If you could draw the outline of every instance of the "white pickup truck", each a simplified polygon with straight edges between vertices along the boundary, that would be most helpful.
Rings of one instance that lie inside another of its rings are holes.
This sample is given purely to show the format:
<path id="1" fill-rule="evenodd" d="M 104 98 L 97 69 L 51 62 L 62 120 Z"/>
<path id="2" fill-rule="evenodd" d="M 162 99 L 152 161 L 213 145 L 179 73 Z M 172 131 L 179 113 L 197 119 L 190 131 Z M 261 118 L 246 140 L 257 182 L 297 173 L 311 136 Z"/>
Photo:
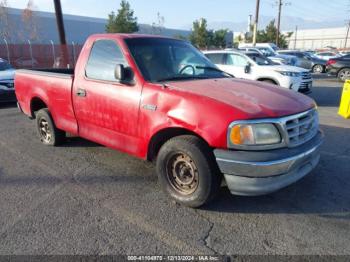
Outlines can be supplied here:
<path id="1" fill-rule="evenodd" d="M 221 51 L 205 51 L 204 54 L 208 58 L 222 70 L 233 75 L 238 78 L 261 81 L 272 83 L 301 93 L 310 93 L 312 86 L 312 78 L 309 71 L 299 67 L 283 65 L 277 65 L 269 59 L 262 55 L 256 52 L 251 52 Z"/>

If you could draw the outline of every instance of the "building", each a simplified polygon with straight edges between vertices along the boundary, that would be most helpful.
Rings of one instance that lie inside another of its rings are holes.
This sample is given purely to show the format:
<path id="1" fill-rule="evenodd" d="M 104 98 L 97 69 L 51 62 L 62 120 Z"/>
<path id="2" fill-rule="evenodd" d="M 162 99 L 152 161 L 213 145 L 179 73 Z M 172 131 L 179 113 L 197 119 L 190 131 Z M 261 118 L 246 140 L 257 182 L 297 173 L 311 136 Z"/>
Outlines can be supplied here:
<path id="1" fill-rule="evenodd" d="M 29 39 L 32 43 L 49 44 L 52 40 L 55 44 L 59 43 L 59 37 L 57 31 L 55 14 L 48 12 L 34 11 L 30 24 L 25 24 L 22 18 L 23 9 L 7 8 L 8 12 L 8 29 L 2 24 L 0 24 L 0 43 L 4 41 L 5 36 L 8 43 L 16 44 L 27 43 Z M 64 20 L 67 42 L 70 43 L 80 44 L 84 43 L 87 37 L 92 34 L 105 32 L 105 26 L 107 22 L 107 19 L 87 17 L 72 15 L 64 15 Z M 139 27 L 140 28 L 139 33 L 155 34 L 159 34 L 172 37 L 177 36 L 189 37 L 190 31 L 164 28 L 155 28 L 150 25 L 140 24 Z"/>
<path id="2" fill-rule="evenodd" d="M 305 49 L 303 50 L 311 49 L 322 49 L 326 47 L 330 46 L 338 48 L 350 48 L 350 38 L 346 43 L 345 47 L 345 40 L 347 32 L 347 27 L 338 27 L 336 28 L 309 29 L 299 30 L 293 33 L 293 34 L 289 40 L 289 49 Z"/>

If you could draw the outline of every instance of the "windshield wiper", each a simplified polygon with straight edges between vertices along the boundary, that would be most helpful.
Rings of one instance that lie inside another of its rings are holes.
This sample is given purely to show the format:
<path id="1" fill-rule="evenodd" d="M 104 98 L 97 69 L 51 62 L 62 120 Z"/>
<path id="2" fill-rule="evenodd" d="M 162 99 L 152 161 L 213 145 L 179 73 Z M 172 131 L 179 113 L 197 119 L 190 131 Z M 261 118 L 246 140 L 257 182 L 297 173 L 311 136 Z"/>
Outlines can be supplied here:
<path id="1" fill-rule="evenodd" d="M 196 69 L 205 69 L 214 71 L 223 73 L 229 76 L 234 78 L 234 76 L 233 75 L 219 69 L 214 67 L 206 66 L 195 66 Z"/>
<path id="2" fill-rule="evenodd" d="M 188 76 L 177 76 L 169 77 L 161 79 L 156 80 L 155 82 L 159 82 L 174 81 L 180 80 L 197 79 L 205 79 L 205 77 L 195 76 L 190 76 L 186 75 Z"/>

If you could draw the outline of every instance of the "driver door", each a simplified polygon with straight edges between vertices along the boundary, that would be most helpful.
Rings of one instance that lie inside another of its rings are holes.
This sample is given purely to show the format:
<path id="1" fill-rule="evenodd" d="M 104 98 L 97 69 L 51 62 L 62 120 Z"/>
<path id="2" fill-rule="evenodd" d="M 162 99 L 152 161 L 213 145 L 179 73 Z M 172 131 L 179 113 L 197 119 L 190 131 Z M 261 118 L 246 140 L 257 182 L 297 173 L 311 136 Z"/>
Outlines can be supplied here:
<path id="1" fill-rule="evenodd" d="M 128 152 L 135 155 L 137 148 L 133 145 L 136 145 L 138 113 L 141 94 L 141 85 L 136 82 L 132 84 L 121 83 L 115 80 L 114 72 L 116 64 L 121 64 L 127 67 L 129 66 L 119 46 L 115 41 L 108 39 L 102 39 L 96 41 L 93 45 L 85 69 L 85 75 L 81 74 L 79 81 L 75 81 L 73 96 L 73 103 L 76 117 L 79 127 L 79 135 L 85 138 L 110 147 Z"/>

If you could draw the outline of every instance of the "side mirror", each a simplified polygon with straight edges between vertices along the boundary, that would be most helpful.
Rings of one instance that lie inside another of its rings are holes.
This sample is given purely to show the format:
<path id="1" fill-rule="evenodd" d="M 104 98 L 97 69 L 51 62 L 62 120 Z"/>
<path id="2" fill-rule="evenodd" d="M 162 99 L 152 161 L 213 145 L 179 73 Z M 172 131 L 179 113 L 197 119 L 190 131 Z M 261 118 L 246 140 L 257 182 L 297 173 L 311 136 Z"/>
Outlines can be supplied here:
<path id="1" fill-rule="evenodd" d="M 115 78 L 116 80 L 121 81 L 121 82 L 125 80 L 125 69 L 123 65 L 121 64 L 117 64 L 115 67 L 115 72 L 114 70 Z"/>
<path id="2" fill-rule="evenodd" d="M 248 62 L 244 69 L 245 73 L 250 73 L 251 69 L 251 64 Z"/>
<path id="3" fill-rule="evenodd" d="M 121 83 L 128 84 L 133 84 L 134 82 L 134 74 L 131 68 L 127 67 L 123 67 L 125 66 L 121 64 L 117 64 L 115 67 L 114 74 L 115 79 Z"/>

